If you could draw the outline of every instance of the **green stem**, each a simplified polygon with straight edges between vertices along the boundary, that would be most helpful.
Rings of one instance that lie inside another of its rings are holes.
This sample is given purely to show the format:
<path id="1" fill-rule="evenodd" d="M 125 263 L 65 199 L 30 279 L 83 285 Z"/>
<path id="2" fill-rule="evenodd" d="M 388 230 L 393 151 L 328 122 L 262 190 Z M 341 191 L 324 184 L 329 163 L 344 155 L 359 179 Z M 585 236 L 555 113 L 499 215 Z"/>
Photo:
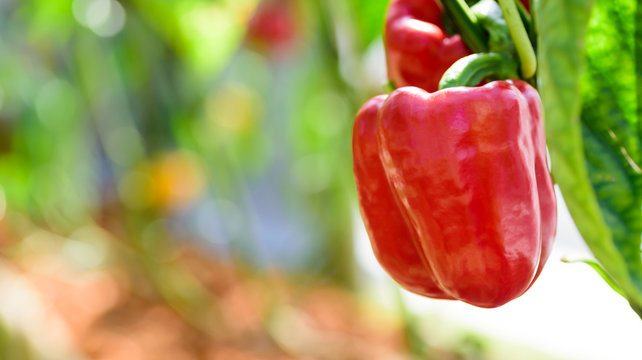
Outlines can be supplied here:
<path id="1" fill-rule="evenodd" d="M 503 54 L 497 53 L 480 53 L 466 56 L 456 62 L 446 71 L 441 80 L 439 86 L 439 90 L 447 88 L 459 86 L 476 86 L 485 79 L 505 79 L 518 78 L 517 73 L 517 65 L 516 61 Z"/>
<path id="2" fill-rule="evenodd" d="M 520 16 L 514 0 L 498 0 L 503 13 L 511 36 L 515 44 L 521 65 L 521 70 L 522 76 L 526 79 L 533 77 L 535 75 L 537 68 L 536 56 L 528 35 Z"/>
<path id="3" fill-rule="evenodd" d="M 486 36 L 481 27 L 478 23 L 476 18 L 469 7 L 464 0 L 443 0 L 442 3 L 445 11 L 452 19 L 465 44 L 467 45 L 472 52 L 488 52 L 487 40 Z"/>

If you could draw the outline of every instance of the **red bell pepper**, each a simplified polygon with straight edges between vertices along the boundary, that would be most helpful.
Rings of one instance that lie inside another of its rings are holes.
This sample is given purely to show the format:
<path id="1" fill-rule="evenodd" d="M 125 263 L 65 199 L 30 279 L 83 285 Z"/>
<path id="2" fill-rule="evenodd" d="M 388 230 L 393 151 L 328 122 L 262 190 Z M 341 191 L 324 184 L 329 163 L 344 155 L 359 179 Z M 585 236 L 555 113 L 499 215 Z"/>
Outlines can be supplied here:
<path id="1" fill-rule="evenodd" d="M 293 0 L 263 0 L 258 6 L 248 23 L 246 37 L 248 44 L 257 50 L 268 55 L 281 55 L 287 53 L 294 44 L 298 27 L 296 20 L 296 8 Z"/>
<path id="2" fill-rule="evenodd" d="M 436 91 L 442 75 L 454 62 L 470 53 L 458 34 L 450 37 L 443 31 L 442 10 L 435 0 L 392 0 L 388 10 L 384 32 L 388 77 L 396 87 L 411 86 L 416 86 L 430 92 Z"/>
<path id="3" fill-rule="evenodd" d="M 397 208 L 396 201 L 390 188 L 383 165 L 380 160 L 380 152 L 376 137 L 378 112 L 388 95 L 380 95 L 367 102 L 361 109 L 357 115 L 353 130 L 353 144 L 354 172 L 359 194 L 359 199 L 364 221 L 369 234 L 375 255 L 386 271 L 401 285 L 408 290 L 421 295 L 436 298 L 452 299 L 438 285 L 432 271 L 427 269 L 430 265 L 424 262 L 419 245 L 418 235 L 413 227 L 408 226 L 402 212 Z"/>
<path id="4" fill-rule="evenodd" d="M 541 105 L 537 91 L 523 81 L 494 81 L 476 88 L 453 87 L 431 94 L 414 87 L 401 88 L 386 96 L 377 97 L 365 104 L 356 117 L 353 132 L 354 170 L 362 213 L 376 256 L 386 271 L 405 289 L 430 297 L 458 299 L 480 307 L 497 307 L 523 294 L 539 275 L 549 255 L 556 228 L 556 204 L 552 182 L 547 169 L 545 143 L 541 119 Z"/>
<path id="5" fill-rule="evenodd" d="M 459 35 L 448 36 L 444 30 L 442 18 L 443 10 L 435 0 L 392 0 L 388 9 L 384 31 L 384 40 L 388 77 L 395 87 L 415 86 L 431 92 L 437 91 L 441 77 L 452 64 L 461 58 L 472 53 Z M 530 0 L 520 0 L 526 9 L 530 10 Z"/>

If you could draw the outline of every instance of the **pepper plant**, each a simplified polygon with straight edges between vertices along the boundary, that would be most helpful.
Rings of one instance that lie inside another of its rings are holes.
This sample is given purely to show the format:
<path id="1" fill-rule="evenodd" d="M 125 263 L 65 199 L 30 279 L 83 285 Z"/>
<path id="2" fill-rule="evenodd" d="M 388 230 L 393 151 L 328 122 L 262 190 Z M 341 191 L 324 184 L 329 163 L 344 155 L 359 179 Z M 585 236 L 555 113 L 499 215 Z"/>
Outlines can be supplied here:
<path id="1" fill-rule="evenodd" d="M 394 279 L 409 290 L 431 297 L 462 300 L 481 307 L 497 307 L 525 292 L 540 273 L 549 254 L 556 227 L 555 199 L 544 155 L 544 128 L 550 159 L 550 173 L 560 189 L 580 233 L 595 256 L 595 260 L 581 260 L 595 269 L 642 317 L 642 263 L 640 251 L 642 231 L 642 153 L 641 149 L 642 77 L 642 5 L 633 0 L 564 0 L 554 1 L 478 0 L 392 0 L 388 8 L 384 34 L 388 74 L 393 92 L 370 100 L 357 115 L 353 136 L 355 171 L 362 213 L 377 257 Z"/>

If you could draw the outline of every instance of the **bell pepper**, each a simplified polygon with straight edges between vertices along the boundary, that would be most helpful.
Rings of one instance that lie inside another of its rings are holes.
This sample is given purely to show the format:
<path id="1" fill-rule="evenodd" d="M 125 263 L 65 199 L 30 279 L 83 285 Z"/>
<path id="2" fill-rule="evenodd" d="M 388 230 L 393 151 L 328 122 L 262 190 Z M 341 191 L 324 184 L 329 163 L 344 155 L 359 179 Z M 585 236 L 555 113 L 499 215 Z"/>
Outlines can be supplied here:
<path id="1" fill-rule="evenodd" d="M 432 93 L 413 87 L 398 88 L 388 96 L 379 96 L 365 104 L 356 117 L 353 130 L 354 171 L 362 214 L 376 258 L 395 281 L 408 290 L 428 297 L 460 300 L 476 306 L 490 308 L 499 306 L 522 295 L 538 277 L 549 255 L 556 230 L 556 202 L 552 183 L 548 170 L 539 96 L 534 88 L 519 80 L 492 82 L 480 87 L 455 87 Z"/>
<path id="2" fill-rule="evenodd" d="M 421 295 L 434 298 L 453 299 L 439 287 L 432 271 L 427 269 L 429 266 L 421 255 L 421 250 L 418 246 L 420 240 L 414 228 L 407 225 L 404 215 L 398 208 L 380 159 L 380 152 L 377 140 L 377 121 L 378 113 L 388 95 L 380 95 L 367 102 L 357 114 L 353 129 L 353 163 L 355 178 L 359 195 L 360 207 L 376 258 L 387 272 L 402 286 L 408 290 Z"/>
<path id="3" fill-rule="evenodd" d="M 443 10 L 436 0 L 392 0 L 387 11 L 384 33 L 384 40 L 388 77 L 395 87 L 412 86 L 419 87 L 429 92 L 437 91 L 441 77 L 448 68 L 459 59 L 471 53 L 469 48 L 458 34 L 450 36 L 445 32 L 442 19 L 444 15 Z M 530 0 L 520 0 L 526 10 L 530 10 Z"/>
<path id="4" fill-rule="evenodd" d="M 249 46 L 266 55 L 273 56 L 279 56 L 287 53 L 295 43 L 297 31 L 299 31 L 296 19 L 296 7 L 293 0 L 263 0 L 257 7 L 247 24 L 246 39 Z"/>
<path id="5" fill-rule="evenodd" d="M 449 36 L 443 31 L 442 10 L 435 0 L 392 0 L 387 13 L 384 34 L 388 77 L 396 87 L 411 86 L 416 86 L 430 92 L 436 91 L 442 75 L 454 62 L 470 53 L 459 35 Z"/>

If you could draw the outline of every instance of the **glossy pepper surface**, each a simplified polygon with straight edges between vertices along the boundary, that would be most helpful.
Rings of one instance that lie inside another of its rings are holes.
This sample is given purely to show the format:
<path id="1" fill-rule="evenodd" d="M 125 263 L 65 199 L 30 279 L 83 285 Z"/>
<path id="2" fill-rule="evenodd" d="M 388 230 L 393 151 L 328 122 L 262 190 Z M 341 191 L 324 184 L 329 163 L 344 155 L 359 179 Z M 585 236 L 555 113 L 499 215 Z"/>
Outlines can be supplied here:
<path id="1" fill-rule="evenodd" d="M 389 78 L 396 87 L 415 86 L 430 92 L 436 91 L 443 73 L 456 61 L 470 53 L 459 35 L 448 36 L 443 29 L 442 10 L 435 0 L 392 0 L 388 9 L 384 33 L 384 42 L 386 50 L 386 59 Z"/>
<path id="2" fill-rule="evenodd" d="M 456 299 L 481 307 L 499 306 L 523 294 L 539 275 L 549 255 L 556 228 L 555 196 L 546 161 L 545 142 L 541 119 L 541 104 L 536 90 L 521 80 L 491 82 L 484 86 L 472 88 L 455 87 L 430 94 L 416 87 L 400 88 L 388 96 L 380 96 L 366 103 L 356 117 L 353 132 L 354 170 L 362 213 L 376 257 L 391 277 L 408 290 L 433 298 Z"/>

